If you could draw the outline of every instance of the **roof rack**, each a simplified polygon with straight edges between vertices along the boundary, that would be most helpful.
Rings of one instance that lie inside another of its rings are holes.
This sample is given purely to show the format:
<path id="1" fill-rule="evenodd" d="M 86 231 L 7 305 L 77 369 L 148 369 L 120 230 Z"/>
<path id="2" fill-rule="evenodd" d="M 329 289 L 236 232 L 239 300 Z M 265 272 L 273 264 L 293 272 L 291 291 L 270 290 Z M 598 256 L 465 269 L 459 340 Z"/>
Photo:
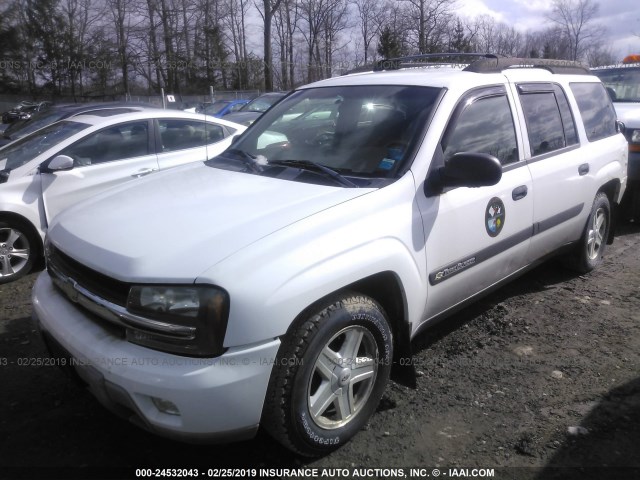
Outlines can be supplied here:
<path id="1" fill-rule="evenodd" d="M 460 63 L 465 64 L 469 63 L 469 58 L 497 59 L 499 56 L 494 54 L 482 53 L 443 52 L 445 53 L 438 53 L 420 54 L 409 56 L 400 57 L 378 61 L 373 67 L 373 71 L 395 70 L 405 68 L 417 67 L 422 65 L 429 66 L 444 64 Z M 448 60 L 445 62 L 433 62 L 437 59 Z"/>
<path id="2" fill-rule="evenodd" d="M 499 73 L 511 67 L 532 68 L 540 68 L 545 69 L 555 74 L 583 74 L 591 75 L 589 68 L 580 62 L 575 61 L 551 59 L 510 57 L 492 58 L 487 58 L 475 61 L 466 67 L 464 71 L 479 73 Z"/>
<path id="3" fill-rule="evenodd" d="M 393 58 L 379 61 L 374 64 L 365 65 L 346 72 L 345 75 L 370 71 L 377 72 L 424 66 L 431 66 L 450 65 L 454 62 L 467 65 L 463 70 L 468 72 L 481 73 L 499 73 L 509 68 L 542 68 L 556 74 L 591 74 L 589 68 L 580 62 L 564 60 L 531 58 L 506 57 L 501 55 L 486 53 L 472 53 L 447 52 L 443 53 L 422 54 Z M 445 62 L 436 60 L 447 60 Z"/>
<path id="4" fill-rule="evenodd" d="M 439 66 L 450 65 L 453 63 L 457 63 L 465 65 L 469 64 L 469 57 L 474 58 L 498 58 L 498 55 L 491 54 L 475 53 L 446 52 L 440 53 L 420 54 L 395 58 L 380 60 L 372 64 L 367 64 L 348 71 L 342 75 L 374 71 L 375 72 L 393 70 L 423 66 Z M 437 59 L 447 60 L 446 62 L 442 61 L 436 62 Z"/>

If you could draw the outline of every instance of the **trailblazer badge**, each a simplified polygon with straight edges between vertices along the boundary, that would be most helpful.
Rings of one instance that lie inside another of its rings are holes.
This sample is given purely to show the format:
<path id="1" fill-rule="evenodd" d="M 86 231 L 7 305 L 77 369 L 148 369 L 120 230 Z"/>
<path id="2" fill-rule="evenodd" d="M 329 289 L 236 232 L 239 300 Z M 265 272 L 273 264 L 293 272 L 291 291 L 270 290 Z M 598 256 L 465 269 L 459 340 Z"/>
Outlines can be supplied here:
<path id="1" fill-rule="evenodd" d="M 505 219 L 505 208 L 503 203 L 499 198 L 495 197 L 489 201 L 485 214 L 485 225 L 487 233 L 492 237 L 496 237 L 501 231 L 504 225 Z"/>

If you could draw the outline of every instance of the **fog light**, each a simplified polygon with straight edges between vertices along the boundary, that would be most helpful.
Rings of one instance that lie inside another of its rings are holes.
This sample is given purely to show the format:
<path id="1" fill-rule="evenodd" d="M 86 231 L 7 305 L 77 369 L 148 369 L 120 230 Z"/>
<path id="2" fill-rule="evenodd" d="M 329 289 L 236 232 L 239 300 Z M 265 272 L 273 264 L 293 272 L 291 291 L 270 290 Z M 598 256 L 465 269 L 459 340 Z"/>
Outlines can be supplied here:
<path id="1" fill-rule="evenodd" d="M 153 403 L 157 409 L 161 412 L 166 414 L 179 416 L 180 414 L 178 407 L 172 402 L 161 398 L 151 397 Z"/>

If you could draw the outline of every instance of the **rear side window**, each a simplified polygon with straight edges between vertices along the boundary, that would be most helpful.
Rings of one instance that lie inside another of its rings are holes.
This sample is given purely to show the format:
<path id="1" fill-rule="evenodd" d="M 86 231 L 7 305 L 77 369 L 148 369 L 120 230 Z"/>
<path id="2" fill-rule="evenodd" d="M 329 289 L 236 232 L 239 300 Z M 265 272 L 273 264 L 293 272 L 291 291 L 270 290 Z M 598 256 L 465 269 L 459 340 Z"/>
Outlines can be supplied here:
<path id="1" fill-rule="evenodd" d="M 571 89 L 576 99 L 584 124 L 588 140 L 594 141 L 611 136 L 616 134 L 616 115 L 609 96 L 602 83 L 571 83 Z"/>
<path id="2" fill-rule="evenodd" d="M 527 126 L 529 140 L 532 156 L 542 155 L 578 143 L 575 124 L 564 91 L 556 84 L 520 84 L 518 88 L 520 98 Z"/>
<path id="3" fill-rule="evenodd" d="M 162 144 L 162 152 L 167 152 L 200 147 L 223 140 L 226 136 L 223 128 L 219 125 L 188 119 L 158 119 L 160 136 Z"/>

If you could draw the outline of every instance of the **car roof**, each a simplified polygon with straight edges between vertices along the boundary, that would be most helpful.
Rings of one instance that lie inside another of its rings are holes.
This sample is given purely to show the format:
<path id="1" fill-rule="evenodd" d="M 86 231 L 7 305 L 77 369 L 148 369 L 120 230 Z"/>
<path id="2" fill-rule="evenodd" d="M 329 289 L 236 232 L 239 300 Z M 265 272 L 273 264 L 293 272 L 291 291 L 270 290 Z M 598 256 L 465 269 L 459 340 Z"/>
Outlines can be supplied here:
<path id="1" fill-rule="evenodd" d="M 426 63 L 418 60 L 440 57 L 444 54 L 426 54 L 387 60 L 376 66 L 365 67 L 342 76 L 316 82 L 300 88 L 332 86 L 383 85 L 410 85 L 452 89 L 457 90 L 471 87 L 505 83 L 505 77 L 513 81 L 551 81 L 559 75 L 570 75 L 572 79 L 584 81 L 589 78 L 593 81 L 596 77 L 583 65 L 577 62 L 548 59 L 533 59 L 476 55 L 479 60 L 462 63 Z"/>
<path id="2" fill-rule="evenodd" d="M 58 110 L 72 113 L 102 109 L 125 108 L 139 109 L 146 108 L 152 109 L 157 108 L 161 108 L 151 104 L 139 102 L 91 102 L 93 103 L 71 104 L 53 104 L 47 111 Z"/>
<path id="3" fill-rule="evenodd" d="M 71 119 L 66 119 L 66 121 L 73 121 L 83 123 L 94 126 L 106 126 L 127 121 L 131 121 L 154 118 L 163 119 L 161 118 L 182 119 L 203 120 L 224 125 L 234 129 L 244 128 L 244 126 L 223 119 L 211 117 L 201 114 L 185 112 L 178 110 L 149 109 L 133 112 L 123 113 L 115 112 L 111 115 L 93 115 L 91 112 L 75 116 Z"/>

